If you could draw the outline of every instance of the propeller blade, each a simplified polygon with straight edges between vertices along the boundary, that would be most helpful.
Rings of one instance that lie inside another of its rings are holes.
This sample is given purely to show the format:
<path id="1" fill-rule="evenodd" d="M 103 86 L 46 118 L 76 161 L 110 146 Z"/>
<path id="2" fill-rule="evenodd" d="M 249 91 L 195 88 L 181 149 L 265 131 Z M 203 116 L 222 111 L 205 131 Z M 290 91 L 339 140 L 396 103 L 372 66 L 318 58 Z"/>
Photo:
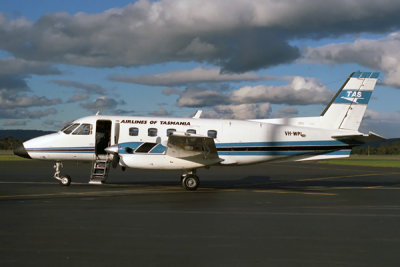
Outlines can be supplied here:
<path id="1" fill-rule="evenodd" d="M 116 168 L 118 166 L 120 158 L 118 154 L 114 154 L 113 157 L 112 163 L 111 164 L 113 168 Z"/>

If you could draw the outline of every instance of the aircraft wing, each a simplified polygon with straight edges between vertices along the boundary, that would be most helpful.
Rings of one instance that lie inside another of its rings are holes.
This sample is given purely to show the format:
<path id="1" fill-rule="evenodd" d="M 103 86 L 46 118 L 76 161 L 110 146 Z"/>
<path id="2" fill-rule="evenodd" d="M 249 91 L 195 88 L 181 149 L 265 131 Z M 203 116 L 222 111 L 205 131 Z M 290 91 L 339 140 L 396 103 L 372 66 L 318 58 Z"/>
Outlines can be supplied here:
<path id="1" fill-rule="evenodd" d="M 219 158 L 213 137 L 204 136 L 186 133 L 181 133 L 175 132 L 169 136 L 167 144 L 166 155 L 173 157 L 195 162 L 202 164 L 206 166 L 216 164 L 223 160 Z"/>
<path id="2" fill-rule="evenodd" d="M 385 138 L 379 135 L 372 132 L 368 132 L 370 133 L 368 135 L 364 134 L 354 135 L 334 136 L 332 136 L 332 138 L 345 143 L 353 145 L 359 145 L 363 144 L 376 142 L 385 140 Z"/>

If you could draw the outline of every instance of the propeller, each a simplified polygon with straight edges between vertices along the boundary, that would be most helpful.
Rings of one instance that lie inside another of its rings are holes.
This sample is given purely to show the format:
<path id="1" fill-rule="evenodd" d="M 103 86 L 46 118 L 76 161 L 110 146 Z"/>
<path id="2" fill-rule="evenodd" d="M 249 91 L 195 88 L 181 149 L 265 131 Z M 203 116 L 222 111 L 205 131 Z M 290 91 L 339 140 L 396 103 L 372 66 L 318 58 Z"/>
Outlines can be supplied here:
<path id="1" fill-rule="evenodd" d="M 105 148 L 105 150 L 108 154 L 112 154 L 113 156 L 111 163 L 112 167 L 115 168 L 117 167 L 120 160 L 120 157 L 118 151 L 118 145 L 115 145 Z"/>

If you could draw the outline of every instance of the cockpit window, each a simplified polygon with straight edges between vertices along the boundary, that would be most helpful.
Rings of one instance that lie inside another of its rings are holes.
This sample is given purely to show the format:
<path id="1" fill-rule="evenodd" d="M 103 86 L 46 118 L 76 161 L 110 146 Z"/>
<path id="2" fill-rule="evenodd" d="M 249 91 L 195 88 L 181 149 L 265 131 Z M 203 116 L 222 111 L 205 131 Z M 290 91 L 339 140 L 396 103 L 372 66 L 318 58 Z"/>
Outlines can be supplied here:
<path id="1" fill-rule="evenodd" d="M 90 124 L 82 124 L 71 134 L 76 135 L 91 135 L 92 131 L 92 125 Z"/>
<path id="2" fill-rule="evenodd" d="M 74 130 L 81 124 L 77 123 L 75 124 L 73 124 L 68 127 L 64 127 L 66 128 L 62 131 L 66 134 L 69 134 Z"/>
<path id="3" fill-rule="evenodd" d="M 61 129 L 60 131 L 64 131 L 65 130 L 73 124 L 70 123 L 68 124 Z"/>

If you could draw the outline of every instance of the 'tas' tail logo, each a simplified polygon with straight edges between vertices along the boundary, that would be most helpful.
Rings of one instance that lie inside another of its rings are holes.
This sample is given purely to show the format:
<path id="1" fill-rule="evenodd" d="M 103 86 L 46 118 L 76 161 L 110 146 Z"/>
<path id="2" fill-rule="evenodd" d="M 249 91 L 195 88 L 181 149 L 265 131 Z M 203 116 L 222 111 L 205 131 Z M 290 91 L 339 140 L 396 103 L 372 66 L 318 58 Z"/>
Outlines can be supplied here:
<path id="1" fill-rule="evenodd" d="M 359 103 L 358 100 L 363 100 L 362 93 L 361 91 L 346 91 L 346 95 L 345 96 L 341 96 L 341 98 L 350 102 L 357 103 L 357 104 Z"/>

